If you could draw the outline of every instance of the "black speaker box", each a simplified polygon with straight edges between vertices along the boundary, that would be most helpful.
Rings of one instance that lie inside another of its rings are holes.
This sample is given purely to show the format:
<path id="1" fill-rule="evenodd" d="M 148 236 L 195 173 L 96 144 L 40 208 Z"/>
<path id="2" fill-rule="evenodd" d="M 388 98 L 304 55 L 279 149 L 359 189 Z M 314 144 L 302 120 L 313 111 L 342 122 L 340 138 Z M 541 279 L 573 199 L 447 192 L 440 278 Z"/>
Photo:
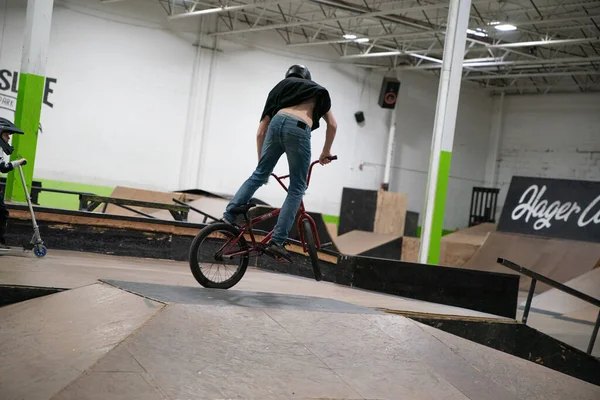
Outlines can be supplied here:
<path id="1" fill-rule="evenodd" d="M 356 121 L 356 122 L 360 124 L 360 123 L 364 122 L 365 119 L 364 114 L 362 111 L 359 111 L 354 114 Z"/>
<path id="2" fill-rule="evenodd" d="M 379 98 L 378 103 L 380 107 L 394 110 L 400 86 L 400 81 L 395 78 L 385 77 L 383 80 L 382 84 Z"/>

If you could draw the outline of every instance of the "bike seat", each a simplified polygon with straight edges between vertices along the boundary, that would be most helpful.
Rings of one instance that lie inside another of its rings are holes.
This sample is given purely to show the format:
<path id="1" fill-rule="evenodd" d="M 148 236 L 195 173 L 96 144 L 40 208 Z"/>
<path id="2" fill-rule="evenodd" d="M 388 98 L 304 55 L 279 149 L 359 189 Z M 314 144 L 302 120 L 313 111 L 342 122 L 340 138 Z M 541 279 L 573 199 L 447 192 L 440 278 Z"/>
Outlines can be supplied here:
<path id="1" fill-rule="evenodd" d="M 232 207 L 230 211 L 230 213 L 235 214 L 247 214 L 250 209 L 257 206 L 253 203 L 249 203 L 241 206 Z"/>

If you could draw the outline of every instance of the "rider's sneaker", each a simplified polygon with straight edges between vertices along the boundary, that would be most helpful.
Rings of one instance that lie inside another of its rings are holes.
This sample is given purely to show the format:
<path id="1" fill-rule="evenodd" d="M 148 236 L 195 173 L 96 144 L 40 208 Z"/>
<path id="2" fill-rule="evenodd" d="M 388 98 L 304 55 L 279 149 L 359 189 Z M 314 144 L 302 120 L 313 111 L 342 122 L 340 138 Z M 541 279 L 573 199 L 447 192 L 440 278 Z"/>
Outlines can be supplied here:
<path id="1" fill-rule="evenodd" d="M 239 218 L 238 217 L 240 216 L 236 215 L 234 221 L 228 220 L 224 215 L 222 218 L 222 222 L 223 222 L 229 225 L 233 226 L 237 228 L 240 228 L 241 226 L 238 222 Z"/>
<path id="2" fill-rule="evenodd" d="M 288 251 L 287 251 L 283 245 L 280 245 L 272 241 L 271 240 L 265 249 L 265 253 L 279 260 L 283 259 L 289 261 L 287 262 L 291 262 L 291 256 Z"/>

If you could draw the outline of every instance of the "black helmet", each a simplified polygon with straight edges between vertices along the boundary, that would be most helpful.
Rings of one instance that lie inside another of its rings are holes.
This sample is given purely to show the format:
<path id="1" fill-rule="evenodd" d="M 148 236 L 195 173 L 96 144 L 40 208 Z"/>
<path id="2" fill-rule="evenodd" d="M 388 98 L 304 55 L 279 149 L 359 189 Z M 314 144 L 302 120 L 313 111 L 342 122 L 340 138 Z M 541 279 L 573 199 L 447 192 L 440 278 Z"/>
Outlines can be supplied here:
<path id="1" fill-rule="evenodd" d="M 0 132 L 6 132 L 12 134 L 23 134 L 25 133 L 7 119 L 0 117 Z"/>
<path id="2" fill-rule="evenodd" d="M 285 77 L 287 78 L 291 77 L 295 77 L 303 79 L 311 80 L 311 74 L 307 67 L 300 65 L 296 64 L 296 65 L 291 66 L 286 73 Z"/>
<path id="3" fill-rule="evenodd" d="M 25 133 L 7 119 L 0 117 L 0 134 L 5 132 L 11 134 L 23 134 Z M 14 147 L 10 146 L 7 142 L 0 138 L 0 148 L 8 155 L 12 154 Z"/>

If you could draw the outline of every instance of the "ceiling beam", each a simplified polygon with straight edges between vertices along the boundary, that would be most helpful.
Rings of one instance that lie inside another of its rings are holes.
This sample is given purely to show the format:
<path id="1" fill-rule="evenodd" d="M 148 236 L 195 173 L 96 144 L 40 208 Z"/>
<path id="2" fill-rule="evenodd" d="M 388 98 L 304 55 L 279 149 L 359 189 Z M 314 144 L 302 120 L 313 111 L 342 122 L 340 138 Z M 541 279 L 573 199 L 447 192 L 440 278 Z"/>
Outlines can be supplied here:
<path id="1" fill-rule="evenodd" d="M 484 80 L 507 79 L 529 78 L 534 77 L 552 77 L 569 76 L 573 75 L 577 76 L 594 75 L 600 75 L 600 71 L 563 71 L 559 72 L 544 72 L 534 73 L 512 74 L 484 75 L 476 75 L 478 76 L 469 75 L 463 79 L 470 80 Z"/>
<path id="2" fill-rule="evenodd" d="M 274 0 L 270 1 L 261 1 L 253 3 L 234 6 L 226 6 L 211 8 L 200 10 L 171 15 L 167 17 L 170 20 L 174 20 L 191 17 L 206 15 L 211 14 L 217 14 L 226 12 L 237 11 L 248 9 L 256 8 L 260 7 L 265 8 L 273 5 L 277 5 L 284 2 L 297 2 L 303 0 Z"/>
<path id="3" fill-rule="evenodd" d="M 567 44 L 591 43 L 600 41 L 600 37 L 592 37 L 588 38 L 566 39 L 546 40 L 523 42 L 508 43 L 494 44 L 488 44 L 484 47 L 491 48 L 507 48 L 524 47 L 547 46 Z"/>
<path id="4" fill-rule="evenodd" d="M 355 11 L 360 14 L 334 18 L 328 18 L 316 20 L 309 20 L 286 23 L 275 24 L 252 28 L 219 32 L 212 33 L 210 36 L 220 36 L 271 30 L 289 27 L 308 25 L 322 24 L 359 19 L 372 18 L 393 15 L 393 14 L 420 11 L 434 10 L 448 7 L 448 3 L 440 3 L 436 4 L 401 8 L 397 8 L 386 10 L 380 10 L 372 12 L 365 12 Z M 473 1 L 474 4 L 481 3 L 490 3 L 490 0 L 482 0 L 478 1 Z"/>

